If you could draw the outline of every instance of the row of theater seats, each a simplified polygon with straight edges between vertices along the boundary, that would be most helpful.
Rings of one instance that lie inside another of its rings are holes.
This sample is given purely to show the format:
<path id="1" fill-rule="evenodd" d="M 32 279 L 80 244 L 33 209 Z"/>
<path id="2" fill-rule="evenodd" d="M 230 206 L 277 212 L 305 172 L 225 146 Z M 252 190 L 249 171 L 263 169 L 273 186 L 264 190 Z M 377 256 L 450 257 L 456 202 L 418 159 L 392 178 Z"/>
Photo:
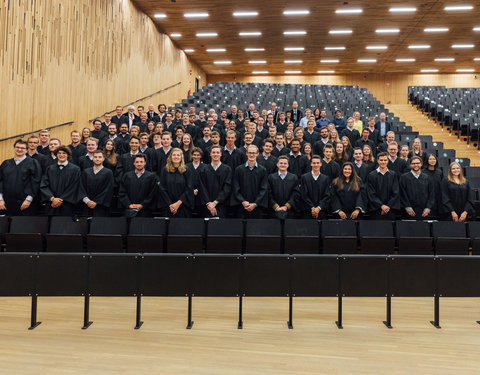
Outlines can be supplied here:
<path id="1" fill-rule="evenodd" d="M 471 248 L 472 254 L 478 254 L 480 249 L 480 222 L 460 223 L 446 222 L 392 221 L 286 220 L 197 219 L 135 218 L 128 220 L 124 217 L 90 218 L 52 217 L 49 223 L 48 217 L 13 217 L 10 224 L 8 217 L 0 217 L 0 231 L 6 252 L 111 252 L 115 253 L 128 252 L 184 253 L 267 254 L 353 254 L 358 252 L 366 254 L 434 254 L 469 254 Z"/>

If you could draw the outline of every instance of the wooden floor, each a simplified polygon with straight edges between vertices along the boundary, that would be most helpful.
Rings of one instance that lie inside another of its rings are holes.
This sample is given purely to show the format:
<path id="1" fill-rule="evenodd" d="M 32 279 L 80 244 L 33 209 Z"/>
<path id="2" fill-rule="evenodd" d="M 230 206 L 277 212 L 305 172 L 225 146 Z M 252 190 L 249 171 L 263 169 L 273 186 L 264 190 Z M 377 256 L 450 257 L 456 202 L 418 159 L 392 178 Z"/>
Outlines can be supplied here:
<path id="1" fill-rule="evenodd" d="M 443 128 L 432 119 L 429 118 L 410 104 L 388 104 L 388 109 L 391 111 L 409 126 L 412 126 L 413 131 L 418 131 L 422 135 L 432 135 L 434 142 L 444 142 L 444 149 L 455 149 L 457 158 L 470 158 L 472 166 L 480 166 L 480 153 L 478 149 L 472 145 L 467 145 L 467 142 L 462 138 L 459 139 L 455 134 L 451 134 L 448 130 Z"/>
<path id="2" fill-rule="evenodd" d="M 279 298 L 246 298 L 244 302 L 244 330 L 237 330 L 237 298 L 194 298 L 193 316 L 195 323 L 192 330 L 186 330 L 186 298 L 144 298 L 143 309 L 144 324 L 140 330 L 134 330 L 135 298 L 91 298 L 91 317 L 94 323 L 88 330 L 82 330 L 83 299 L 79 298 L 39 298 L 39 319 L 44 322 L 33 331 L 28 331 L 30 299 L 26 298 L 0 298 L 0 374 L 273 374 L 478 374 L 480 370 L 480 326 L 475 321 L 480 319 L 480 299 L 441 299 L 441 329 L 436 329 L 428 323 L 433 317 L 433 301 L 429 298 L 410 299 L 404 298 L 393 299 L 392 331 L 383 326 L 385 307 L 384 298 L 344 298 L 344 330 L 338 330 L 335 325 L 337 306 L 335 298 L 299 298 L 294 300 L 294 330 L 287 329 L 288 300 Z"/>

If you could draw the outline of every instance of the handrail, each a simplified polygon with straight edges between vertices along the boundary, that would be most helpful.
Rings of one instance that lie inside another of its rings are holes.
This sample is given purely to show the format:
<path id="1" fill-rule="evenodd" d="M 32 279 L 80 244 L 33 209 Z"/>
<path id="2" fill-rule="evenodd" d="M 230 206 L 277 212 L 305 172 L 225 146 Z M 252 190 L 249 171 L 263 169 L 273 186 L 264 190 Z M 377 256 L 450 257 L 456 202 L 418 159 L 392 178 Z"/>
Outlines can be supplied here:
<path id="1" fill-rule="evenodd" d="M 24 132 L 16 135 L 0 139 L 0 143 L 1 142 L 13 139 L 21 138 L 27 135 L 34 134 L 35 134 L 41 131 L 42 130 L 49 130 L 67 125 L 70 125 L 74 123 L 74 121 L 69 121 L 71 122 L 67 122 L 40 129 L 28 132 Z"/>
<path id="2" fill-rule="evenodd" d="M 178 82 L 170 86 L 163 89 L 157 91 L 149 95 L 136 100 L 127 104 L 123 105 L 124 108 L 133 104 L 144 100 L 160 93 L 164 91 L 166 91 L 181 84 L 183 82 L 181 81 Z M 107 111 L 98 116 L 94 118 L 89 120 L 89 122 L 92 122 L 102 117 L 106 113 L 114 113 L 115 111 L 115 109 L 111 111 Z"/>

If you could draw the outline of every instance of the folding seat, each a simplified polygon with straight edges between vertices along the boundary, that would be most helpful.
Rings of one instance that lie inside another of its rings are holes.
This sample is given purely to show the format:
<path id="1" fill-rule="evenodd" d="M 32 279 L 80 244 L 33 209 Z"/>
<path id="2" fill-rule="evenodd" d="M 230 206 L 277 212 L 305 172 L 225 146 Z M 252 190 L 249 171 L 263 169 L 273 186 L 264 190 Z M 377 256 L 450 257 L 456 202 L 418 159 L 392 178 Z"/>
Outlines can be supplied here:
<path id="1" fill-rule="evenodd" d="M 468 166 L 467 166 L 464 168 L 465 172 L 465 177 L 469 178 L 472 177 L 480 177 L 480 167 Z"/>
<path id="2" fill-rule="evenodd" d="M 389 254 L 393 253 L 395 245 L 395 240 L 393 226 L 393 222 L 389 221 L 375 221 L 361 220 L 359 223 L 359 230 L 360 248 L 361 252 L 369 254 Z"/>
<path id="3" fill-rule="evenodd" d="M 195 218 L 170 218 L 168 225 L 167 250 L 170 253 L 186 253 L 203 252 L 203 243 L 205 232 L 205 221 L 203 218 L 199 219 Z"/>
<path id="4" fill-rule="evenodd" d="M 92 252 L 123 252 L 125 235 L 127 235 L 127 221 L 125 217 L 93 217 L 90 224 L 89 234 L 87 236 L 87 251 Z"/>
<path id="5" fill-rule="evenodd" d="M 466 223 L 444 221 L 442 222 L 436 222 L 432 223 L 432 232 L 434 241 L 436 255 L 454 254 L 459 255 L 468 255 L 470 239 L 466 236 Z"/>
<path id="6" fill-rule="evenodd" d="M 243 252 L 244 236 L 244 221 L 241 219 L 208 219 L 207 229 L 206 248 L 206 253 L 237 253 L 239 254 Z"/>
<path id="7" fill-rule="evenodd" d="M 280 220 L 272 219 L 249 219 L 246 223 L 246 243 L 245 254 L 257 253 L 262 254 L 270 253 L 277 254 L 281 253 L 281 224 Z"/>
<path id="8" fill-rule="evenodd" d="M 469 236 L 471 240 L 472 250 L 472 254 L 475 255 L 479 255 L 480 253 L 480 222 L 469 222 L 468 224 L 469 232 Z"/>
<path id="9" fill-rule="evenodd" d="M 355 221 L 331 220 L 325 220 L 321 222 L 321 236 L 323 244 L 323 254 L 349 254 L 357 252 L 357 230 Z"/>
<path id="10" fill-rule="evenodd" d="M 398 242 L 398 251 L 400 255 L 431 255 L 432 251 L 433 239 L 430 232 L 430 223 L 423 221 L 396 221 L 396 231 Z"/>
<path id="11" fill-rule="evenodd" d="M 320 242 L 319 240 L 320 230 L 319 222 L 315 220 L 308 220 L 310 219 L 301 220 L 287 219 L 284 223 L 285 253 L 290 254 L 318 254 Z"/>
<path id="12" fill-rule="evenodd" d="M 164 252 L 164 243 L 166 239 L 166 219 L 161 217 L 155 218 L 149 218 L 135 217 L 131 219 L 127 239 L 127 252 L 143 253 L 147 252 L 160 253 Z"/>
<path id="13" fill-rule="evenodd" d="M 5 242 L 5 236 L 9 229 L 9 223 L 10 225 L 9 219 L 6 215 L 2 215 L 1 217 L 0 215 L 0 244 L 2 244 L 2 246 Z"/>
<path id="14" fill-rule="evenodd" d="M 39 252 L 44 250 L 44 237 L 48 230 L 49 223 L 48 222 L 48 217 L 26 217 L 19 216 L 17 217 L 12 217 L 9 233 L 6 234 L 6 251 L 13 252 Z"/>
<path id="15" fill-rule="evenodd" d="M 83 252 L 85 248 L 85 239 L 88 232 L 88 223 L 87 218 L 80 218 L 64 217 L 54 216 L 51 220 L 49 233 L 46 236 L 47 252 Z"/>

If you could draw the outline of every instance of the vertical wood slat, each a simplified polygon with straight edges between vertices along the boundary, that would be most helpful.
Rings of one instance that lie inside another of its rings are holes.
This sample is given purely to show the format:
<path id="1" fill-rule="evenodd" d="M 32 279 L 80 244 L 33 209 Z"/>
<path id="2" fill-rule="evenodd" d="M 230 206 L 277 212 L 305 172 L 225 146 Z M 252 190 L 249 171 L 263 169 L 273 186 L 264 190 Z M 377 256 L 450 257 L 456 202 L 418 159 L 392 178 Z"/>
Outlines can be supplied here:
<path id="1" fill-rule="evenodd" d="M 204 72 L 196 65 L 188 60 L 183 52 L 175 47 L 168 37 L 160 33 L 150 18 L 140 11 L 128 0 L 52 0 L 46 1 L 24 0 L 0 1 L 0 100 L 3 117 L 0 128 L 0 138 L 74 120 L 76 124 L 55 130 L 51 133 L 67 142 L 71 129 L 89 126 L 88 119 L 119 104 L 127 103 L 180 81 L 181 85 L 150 99 L 146 104 L 173 103 L 185 97 L 195 77 L 200 74 L 203 80 L 200 85 L 206 84 Z M 11 156 L 13 142 L 1 142 L 0 147 L 0 159 Z M 191 68 L 193 75 L 188 75 Z"/>

